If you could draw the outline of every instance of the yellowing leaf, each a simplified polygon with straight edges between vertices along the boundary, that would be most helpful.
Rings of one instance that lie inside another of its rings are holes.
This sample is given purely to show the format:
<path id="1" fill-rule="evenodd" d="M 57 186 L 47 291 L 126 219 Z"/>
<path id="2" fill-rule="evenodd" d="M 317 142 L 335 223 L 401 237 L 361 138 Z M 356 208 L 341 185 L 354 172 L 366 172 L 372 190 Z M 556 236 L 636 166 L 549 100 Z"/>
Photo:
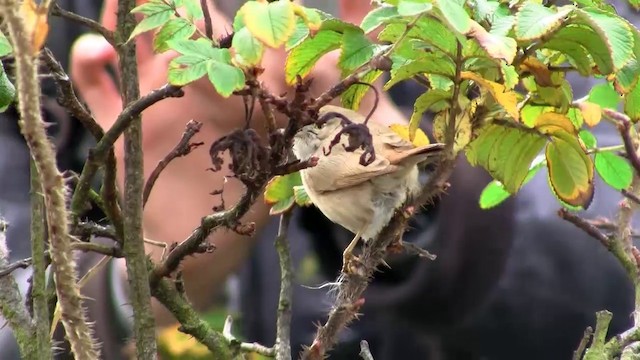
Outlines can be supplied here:
<path id="1" fill-rule="evenodd" d="M 47 18 L 48 8 L 37 5 L 34 0 L 24 0 L 20 9 L 20 12 L 24 20 L 26 28 L 31 39 L 33 55 L 37 55 L 42 47 L 44 46 L 48 33 L 49 28 Z"/>
<path id="2" fill-rule="evenodd" d="M 160 347 L 173 356 L 182 358 L 185 357 L 191 357 L 200 358 L 210 354 L 209 350 L 204 345 L 200 343 L 192 336 L 179 331 L 180 324 L 176 324 L 176 325 L 165 328 L 161 330 L 158 336 L 158 340 Z"/>
<path id="3" fill-rule="evenodd" d="M 501 105 L 504 109 L 514 120 L 519 121 L 519 113 L 517 106 L 518 101 L 516 92 L 506 89 L 504 85 L 488 80 L 475 73 L 467 71 L 461 71 L 461 78 L 471 80 L 477 83 L 481 87 L 489 92 L 496 102 Z"/>
<path id="4" fill-rule="evenodd" d="M 600 121 L 602 116 L 602 110 L 600 105 L 591 102 L 583 101 L 578 103 L 578 106 L 582 114 L 584 120 L 586 124 L 590 127 L 597 125 Z"/>
<path id="5" fill-rule="evenodd" d="M 543 147 L 546 140 L 543 136 L 534 132 L 518 128 L 502 126 L 495 124 L 490 124 L 481 128 L 477 137 L 467 147 L 465 153 L 470 164 L 474 166 L 480 165 L 484 168 L 497 180 L 501 182 L 509 193 L 514 194 L 520 189 L 529 171 L 530 166 L 536 156 Z"/>
<path id="6" fill-rule="evenodd" d="M 271 205 L 270 215 L 278 215 L 290 209 L 296 201 L 295 186 L 303 186 L 299 172 L 294 173 L 281 176 L 276 176 L 270 180 L 265 189 L 264 196 L 264 200 L 266 204 Z M 299 193 L 298 196 L 298 201 L 304 203 L 301 197 L 303 195 Z"/>
<path id="7" fill-rule="evenodd" d="M 415 135 L 412 141 L 410 138 L 410 132 L 409 125 L 399 124 L 393 124 L 389 126 L 390 129 L 399 135 L 404 139 L 412 142 L 416 147 L 430 145 L 430 141 L 425 133 L 419 128 L 415 130 Z"/>
<path id="8" fill-rule="evenodd" d="M 551 140 L 546 147 L 545 154 L 547 161 L 549 182 L 556 196 L 562 201 L 572 206 L 586 208 L 589 206 L 593 197 L 594 189 L 593 179 L 594 175 L 594 165 L 591 159 L 586 153 L 579 141 L 570 134 L 563 132 L 558 132 L 553 135 Z"/>
<path id="9" fill-rule="evenodd" d="M 468 145 L 471 140 L 471 118 L 476 107 L 473 105 L 476 103 L 470 102 L 456 118 L 454 144 L 453 149 L 454 153 L 457 153 Z M 446 136 L 449 126 L 449 112 L 445 110 L 437 114 L 434 119 L 433 130 L 434 138 L 439 142 L 446 142 Z"/>
<path id="10" fill-rule="evenodd" d="M 534 126 L 537 130 L 544 134 L 554 134 L 555 132 L 562 131 L 566 132 L 570 134 L 576 134 L 576 129 L 572 122 L 566 115 L 558 113 L 552 112 L 545 112 L 536 118 Z"/>
<path id="11" fill-rule="evenodd" d="M 294 7 L 292 3 L 288 1 L 278 1 L 270 3 L 266 3 L 254 1 L 249 1 L 244 4 L 241 10 L 244 17 L 244 22 L 253 35 L 267 45 L 273 48 L 277 48 L 284 44 L 294 32 L 295 28 L 295 18 Z"/>
<path id="12" fill-rule="evenodd" d="M 537 85 L 546 87 L 555 85 L 552 79 L 552 72 L 548 69 L 546 65 L 536 58 L 531 56 L 529 56 L 524 60 L 520 66 L 520 70 L 531 73 L 534 77 Z"/>
<path id="13" fill-rule="evenodd" d="M 489 32 L 476 22 L 472 20 L 471 23 L 471 27 L 468 35 L 476 39 L 482 48 L 493 58 L 505 60 L 507 64 L 511 64 L 516 55 L 517 49 L 517 44 L 514 39 L 504 36 L 493 34 Z"/>

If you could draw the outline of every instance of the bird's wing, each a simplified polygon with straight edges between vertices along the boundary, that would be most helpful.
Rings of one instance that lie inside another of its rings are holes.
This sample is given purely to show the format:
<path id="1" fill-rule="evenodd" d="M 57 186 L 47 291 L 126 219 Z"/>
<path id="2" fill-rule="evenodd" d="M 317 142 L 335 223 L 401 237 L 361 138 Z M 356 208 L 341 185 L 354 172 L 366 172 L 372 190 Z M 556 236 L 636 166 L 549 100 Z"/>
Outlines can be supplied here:
<path id="1" fill-rule="evenodd" d="M 347 152 L 342 146 L 338 145 L 332 149 L 332 153 L 328 156 L 324 156 L 324 154 L 318 154 L 318 164 L 311 168 L 305 170 L 308 174 L 308 186 L 319 192 L 335 191 L 341 189 L 357 185 L 377 177 L 383 175 L 396 171 L 397 166 L 391 165 L 387 159 L 382 156 L 376 156 L 376 159 L 370 164 L 364 167 L 358 163 L 363 150 L 359 149 L 354 152 Z"/>

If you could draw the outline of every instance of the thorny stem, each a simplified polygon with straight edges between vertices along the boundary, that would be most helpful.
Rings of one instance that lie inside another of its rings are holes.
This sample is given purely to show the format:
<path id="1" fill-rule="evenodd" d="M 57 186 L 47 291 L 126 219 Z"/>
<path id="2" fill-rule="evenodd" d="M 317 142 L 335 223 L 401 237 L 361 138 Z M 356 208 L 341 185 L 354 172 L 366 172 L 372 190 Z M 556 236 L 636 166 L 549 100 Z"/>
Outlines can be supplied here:
<path id="1" fill-rule="evenodd" d="M 27 305 L 32 308 L 32 314 L 35 336 L 34 343 L 39 359 L 47 359 L 51 358 L 51 344 L 49 336 L 49 328 L 50 328 L 46 289 L 46 274 L 47 262 L 45 252 L 45 212 L 44 199 L 41 193 L 41 185 L 38 172 L 33 160 L 31 160 L 30 176 L 31 180 L 30 198 L 31 204 L 31 249 L 33 270 L 31 280 L 31 303 Z"/>
<path id="2" fill-rule="evenodd" d="M 280 290 L 277 315 L 277 322 L 275 347 L 276 353 L 276 360 L 291 360 L 291 342 L 290 344 L 292 294 L 293 295 L 292 283 L 293 271 L 287 235 L 292 212 L 288 211 L 281 215 L 278 232 L 275 242 L 275 247 L 278 254 L 281 274 L 280 279 Z"/>
<path id="3" fill-rule="evenodd" d="M 128 80 L 121 83 L 122 100 L 126 107 L 120 117 L 126 119 L 127 124 L 124 136 L 124 155 L 125 174 L 124 193 L 124 238 L 123 251 L 125 255 L 130 297 L 134 318 L 134 336 L 136 344 L 136 354 L 138 359 L 147 360 L 154 360 L 157 356 L 157 352 L 155 320 L 151 305 L 151 293 L 148 277 L 147 258 L 144 245 L 142 217 L 143 211 L 144 166 L 142 144 L 142 138 L 141 111 L 132 111 L 130 115 L 123 117 L 122 114 L 139 100 L 139 84 L 136 57 L 136 51 L 135 40 L 118 46 L 117 50 L 119 57 L 119 68 L 121 77 Z M 131 11 L 136 5 L 136 0 L 120 0 L 118 4 L 117 21 L 117 40 L 128 39 L 136 24 L 136 20 Z M 106 133 L 101 142 L 108 138 Z M 115 130 L 117 123 L 109 130 Z"/>
<path id="4" fill-rule="evenodd" d="M 19 122 L 20 126 L 41 179 L 41 183 L 47 211 L 47 219 L 51 258 L 54 269 L 54 275 L 61 312 L 61 319 L 73 353 L 77 359 L 94 359 L 100 357 L 97 345 L 92 337 L 92 332 L 85 317 L 79 290 L 76 284 L 75 262 L 72 256 L 69 232 L 68 216 L 65 203 L 66 190 L 62 176 L 57 169 L 54 149 L 47 136 L 41 113 L 40 85 L 38 79 L 36 60 L 33 54 L 33 42 L 29 32 L 19 11 L 20 3 L 15 0 L 1 0 L 0 7 L 14 47 L 16 66 L 19 112 L 21 116 Z"/>

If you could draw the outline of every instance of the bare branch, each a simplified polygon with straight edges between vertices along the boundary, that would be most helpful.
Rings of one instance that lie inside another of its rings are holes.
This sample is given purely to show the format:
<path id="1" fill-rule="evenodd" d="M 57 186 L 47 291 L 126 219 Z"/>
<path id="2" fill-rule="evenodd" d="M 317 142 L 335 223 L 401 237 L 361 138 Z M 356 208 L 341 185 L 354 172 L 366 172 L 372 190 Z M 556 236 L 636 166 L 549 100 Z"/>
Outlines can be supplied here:
<path id="1" fill-rule="evenodd" d="M 234 227 L 239 219 L 246 213 L 258 197 L 262 187 L 255 189 L 249 189 L 231 209 L 209 215 L 202 218 L 200 226 L 194 230 L 190 236 L 170 251 L 165 260 L 157 265 L 151 275 L 151 283 L 153 284 L 161 278 L 168 276 L 177 269 L 181 261 L 186 257 L 199 251 L 202 244 L 213 231 L 222 226 L 230 228 Z"/>
<path id="2" fill-rule="evenodd" d="M 582 357 L 589 342 L 590 341 L 593 334 L 593 330 L 590 326 L 585 329 L 585 330 L 580 342 L 577 348 L 574 352 L 573 355 L 572 360 L 578 360 L 582 359 Z"/>
<path id="3" fill-rule="evenodd" d="M 362 358 L 364 360 L 374 360 L 373 356 L 371 353 L 368 342 L 365 340 L 361 340 L 360 345 L 361 350 L 359 354 Z"/>
<path id="4" fill-rule="evenodd" d="M 291 342 L 290 338 L 291 326 L 291 312 L 293 291 L 292 286 L 293 270 L 289 247 L 289 242 L 287 237 L 289 224 L 292 213 L 290 210 L 281 215 L 278 232 L 275 242 L 275 247 L 278 252 L 281 275 L 279 301 L 278 300 L 277 322 L 275 347 L 276 353 L 276 360 L 291 360 Z"/>
<path id="5" fill-rule="evenodd" d="M 194 136 L 200 131 L 203 124 L 193 120 L 190 120 L 187 124 L 181 139 L 178 143 L 157 165 L 150 175 L 145 185 L 143 193 L 143 206 L 146 205 L 152 189 L 161 172 L 166 168 L 171 161 L 179 157 L 186 156 L 195 148 L 205 144 L 201 142 L 195 143 L 189 143 Z"/>
<path id="6" fill-rule="evenodd" d="M 107 29 L 100 24 L 96 21 L 79 15 L 61 8 L 54 0 L 51 10 L 52 15 L 61 17 L 75 22 L 82 25 L 86 26 L 92 30 L 101 34 L 112 46 L 116 47 L 115 37 L 113 32 Z"/>
<path id="7" fill-rule="evenodd" d="M 224 324 L 222 333 L 225 338 L 230 345 L 230 346 L 238 348 L 243 352 L 251 352 L 259 354 L 264 356 L 271 357 L 277 356 L 276 355 L 274 348 L 269 348 L 257 343 L 246 343 L 238 341 L 232 334 L 231 329 L 233 324 L 233 320 L 231 316 L 227 316 Z M 280 359 L 278 356 L 276 359 Z"/>
<path id="8" fill-rule="evenodd" d="M 608 236 L 603 233 L 593 224 L 577 215 L 574 214 L 563 208 L 558 211 L 558 215 L 563 219 L 571 223 L 577 227 L 581 229 L 589 235 L 597 240 L 607 249 L 611 251 L 613 246 L 613 240 Z"/>

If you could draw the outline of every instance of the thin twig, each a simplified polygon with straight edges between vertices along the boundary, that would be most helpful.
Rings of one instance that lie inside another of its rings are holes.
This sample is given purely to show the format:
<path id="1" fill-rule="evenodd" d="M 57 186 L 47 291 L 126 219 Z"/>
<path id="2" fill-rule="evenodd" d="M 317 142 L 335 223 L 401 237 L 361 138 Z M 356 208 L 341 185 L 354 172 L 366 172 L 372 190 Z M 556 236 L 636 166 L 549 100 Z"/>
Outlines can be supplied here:
<path id="1" fill-rule="evenodd" d="M 625 189 L 624 189 L 620 191 L 625 197 L 632 201 L 637 205 L 640 205 L 640 197 Z"/>
<path id="2" fill-rule="evenodd" d="M 109 30 L 104 27 L 98 22 L 94 20 L 87 18 L 61 8 L 57 3 L 58 2 L 53 2 L 53 6 L 51 8 L 51 15 L 58 16 L 73 21 L 77 23 L 85 26 L 96 32 L 100 33 L 105 39 L 108 42 L 113 46 L 116 47 L 115 37 L 113 32 Z"/>
<path id="3" fill-rule="evenodd" d="M 257 343 L 250 343 L 242 342 L 238 341 L 232 333 L 231 329 L 233 324 L 233 320 L 231 316 L 227 316 L 224 323 L 223 328 L 222 334 L 225 338 L 231 347 L 239 348 L 240 351 L 247 353 L 256 353 L 264 356 L 271 357 L 276 356 L 276 359 L 280 359 L 278 358 L 274 348 L 269 348 Z"/>
<path id="4" fill-rule="evenodd" d="M 248 211 L 259 195 L 262 187 L 255 189 L 249 189 L 231 209 L 219 212 L 203 217 L 200 226 L 194 230 L 190 236 L 170 251 L 165 260 L 157 265 L 151 275 L 151 282 L 152 284 L 161 278 L 168 276 L 177 269 L 183 259 L 190 255 L 199 251 L 202 244 L 211 233 L 216 229 L 223 226 L 229 228 L 234 227 L 238 220 Z"/>
<path id="5" fill-rule="evenodd" d="M 594 225 L 588 221 L 584 219 L 579 216 L 574 214 L 563 208 L 558 211 L 558 215 L 563 219 L 571 223 L 577 227 L 581 229 L 589 235 L 597 240 L 607 249 L 611 251 L 613 246 L 613 240 Z"/>
<path id="6" fill-rule="evenodd" d="M 162 171 L 167 167 L 170 162 L 179 157 L 186 156 L 195 148 L 204 144 L 203 142 L 193 143 L 189 143 L 194 136 L 199 132 L 202 126 L 202 123 L 192 120 L 190 120 L 187 124 L 181 139 L 178 143 L 157 165 L 150 175 L 144 187 L 143 196 L 143 206 L 145 206 L 155 183 Z"/>
<path id="7" fill-rule="evenodd" d="M 275 342 L 276 360 L 291 360 L 291 343 L 290 339 L 291 323 L 291 312 L 293 291 L 292 286 L 293 270 L 289 247 L 288 234 L 288 229 L 292 214 L 291 209 L 281 215 L 278 232 L 275 241 L 275 247 L 278 254 L 281 274 L 280 279 L 280 291 L 278 304 L 277 317 L 276 338 Z"/>
<path id="8" fill-rule="evenodd" d="M 374 360 L 373 356 L 371 353 L 368 342 L 366 340 L 362 340 L 360 343 L 360 347 L 361 349 L 359 354 L 362 358 L 364 360 Z"/>
<path id="9" fill-rule="evenodd" d="M 211 15 L 210 14 L 207 0 L 200 0 L 200 5 L 202 9 L 204 19 L 205 29 L 205 33 L 207 38 L 213 40 L 213 32 Z"/>
<path id="10" fill-rule="evenodd" d="M 27 259 L 18 260 L 0 268 L 0 278 L 6 276 L 10 274 L 14 271 L 18 269 L 23 269 L 28 267 L 31 266 L 32 260 L 31 258 L 25 258 Z"/>
<path id="11" fill-rule="evenodd" d="M 58 93 L 58 100 L 63 107 L 74 117 L 80 121 L 83 125 L 92 135 L 97 141 L 101 139 L 104 134 L 104 131 L 84 105 L 79 100 L 75 92 L 69 76 L 64 70 L 62 66 L 55 58 L 53 54 L 48 48 L 44 48 L 42 52 L 42 58 L 47 66 L 57 85 Z"/>
<path id="12" fill-rule="evenodd" d="M 603 115 L 604 115 L 616 121 L 617 121 L 617 126 L 623 140 L 625 148 L 626 155 L 630 163 L 633 167 L 638 175 L 640 175 L 640 158 L 637 153 L 635 144 L 631 137 L 631 131 L 632 125 L 629 117 L 624 114 L 618 112 L 610 109 L 603 109 Z"/>
<path id="13" fill-rule="evenodd" d="M 117 118 L 113 125 L 103 136 L 94 149 L 90 150 L 89 155 L 79 179 L 77 187 L 72 197 L 71 206 L 72 211 L 77 215 L 82 212 L 88 191 L 91 186 L 91 182 L 100 165 L 101 162 L 112 148 L 115 142 L 136 118 L 146 109 L 159 101 L 169 97 L 180 97 L 184 95 L 183 90 L 179 87 L 167 84 L 128 104 Z"/>

